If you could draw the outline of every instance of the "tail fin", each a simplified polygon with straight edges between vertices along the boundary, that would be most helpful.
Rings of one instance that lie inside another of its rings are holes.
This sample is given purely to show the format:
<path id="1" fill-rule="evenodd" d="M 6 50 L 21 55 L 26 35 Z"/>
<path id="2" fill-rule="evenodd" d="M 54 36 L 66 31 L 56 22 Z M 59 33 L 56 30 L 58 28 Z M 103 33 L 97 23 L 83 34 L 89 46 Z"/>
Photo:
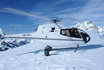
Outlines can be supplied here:
<path id="1" fill-rule="evenodd" d="M 4 36 L 4 34 L 1 28 L 0 29 L 0 38 L 1 40 Z"/>

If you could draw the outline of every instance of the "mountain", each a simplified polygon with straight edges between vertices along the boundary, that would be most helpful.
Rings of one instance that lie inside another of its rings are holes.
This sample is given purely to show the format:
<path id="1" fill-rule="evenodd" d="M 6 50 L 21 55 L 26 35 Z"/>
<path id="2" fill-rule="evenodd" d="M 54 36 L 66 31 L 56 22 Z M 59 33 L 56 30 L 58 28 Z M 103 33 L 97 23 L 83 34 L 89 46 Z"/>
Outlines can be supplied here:
<path id="1" fill-rule="evenodd" d="M 30 41 L 29 40 L 21 39 L 4 39 L 0 44 L 0 51 L 4 51 L 9 49 L 10 48 L 15 48 L 29 43 Z"/>
<path id="2" fill-rule="evenodd" d="M 84 21 L 86 22 L 78 23 L 73 27 L 81 28 L 79 29 L 85 30 L 89 30 L 98 32 L 100 35 L 104 35 L 104 26 L 97 26 L 91 23 L 93 22 L 90 21 Z"/>

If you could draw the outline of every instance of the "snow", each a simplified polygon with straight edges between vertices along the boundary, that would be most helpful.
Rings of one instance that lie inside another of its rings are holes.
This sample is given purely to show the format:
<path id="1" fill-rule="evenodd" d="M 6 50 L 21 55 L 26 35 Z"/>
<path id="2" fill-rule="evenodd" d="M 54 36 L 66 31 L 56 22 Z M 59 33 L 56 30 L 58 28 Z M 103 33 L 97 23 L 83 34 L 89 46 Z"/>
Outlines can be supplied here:
<path id="1" fill-rule="evenodd" d="M 3 51 L 15 48 L 29 43 L 32 42 L 30 40 L 20 39 L 4 39 L 0 41 L 1 42 L 0 45 L 0 51 Z"/>
<path id="2" fill-rule="evenodd" d="M 32 47 L 36 44 L 30 44 L 31 48 L 27 48 L 29 49 L 27 51 L 26 48 L 23 47 L 26 47 L 28 46 L 23 46 L 21 49 L 23 48 L 25 49 L 22 50 L 21 52 L 23 53 L 21 55 L 17 55 L 17 52 L 16 54 L 15 52 L 15 56 L 13 55 L 14 57 L 11 57 L 10 52 L 10 51 L 6 53 L 10 54 L 5 56 L 10 56 L 10 58 L 6 57 L 4 57 L 4 56 L 0 54 L 0 58 L 2 56 L 3 59 L 0 60 L 0 68 L 1 68 L 0 70 L 102 70 L 104 69 L 103 67 L 104 63 L 102 62 L 104 58 L 103 54 L 102 54 L 104 50 L 104 46 L 102 45 L 92 45 L 81 47 L 79 49 L 76 53 L 72 52 L 74 51 L 72 50 L 51 51 L 50 54 L 52 55 L 48 57 L 44 56 L 44 54 L 42 50 L 38 50 L 41 48 L 39 47 L 43 48 L 43 46 Z M 15 51 L 16 53 L 20 48 L 20 47 L 14 49 Z M 28 53 L 25 53 L 26 52 Z"/>
<path id="3" fill-rule="evenodd" d="M 100 35 L 104 35 L 104 26 L 95 26 L 94 23 L 93 25 L 91 21 L 84 21 L 86 22 L 78 23 L 73 27 L 81 28 L 79 29 L 86 30 L 90 30 L 98 32 Z"/>
<path id="4" fill-rule="evenodd" d="M 104 38 L 101 38 L 103 37 L 99 34 L 100 33 L 92 29 L 90 31 L 89 27 L 91 26 L 95 26 L 91 24 L 90 25 L 90 26 L 86 28 L 89 28 L 84 30 L 90 35 L 91 39 L 91 41 L 87 44 L 79 47 L 76 53 L 73 51 L 76 49 L 71 49 L 55 50 L 50 52 L 51 56 L 48 56 L 48 57 L 44 55 L 44 48 L 48 45 L 45 43 L 43 43 L 38 40 L 33 40 L 29 43 L 25 45 L 12 49 L 10 49 L 6 51 L 0 52 L 0 70 L 104 70 L 104 66 L 103 68 L 104 62 L 103 63 L 104 59 L 104 52 L 103 54 L 104 48 Z"/>

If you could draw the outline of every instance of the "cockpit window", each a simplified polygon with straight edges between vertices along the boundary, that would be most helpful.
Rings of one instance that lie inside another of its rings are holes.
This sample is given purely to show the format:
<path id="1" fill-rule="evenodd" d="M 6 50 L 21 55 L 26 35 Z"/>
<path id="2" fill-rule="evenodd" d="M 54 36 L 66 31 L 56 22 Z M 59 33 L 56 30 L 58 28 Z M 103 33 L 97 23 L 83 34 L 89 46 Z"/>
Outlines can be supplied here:
<path id="1" fill-rule="evenodd" d="M 80 38 L 81 38 L 80 33 L 79 35 L 78 29 L 74 28 L 69 28 L 71 29 L 62 29 L 60 33 L 63 35 L 71 37 Z"/>

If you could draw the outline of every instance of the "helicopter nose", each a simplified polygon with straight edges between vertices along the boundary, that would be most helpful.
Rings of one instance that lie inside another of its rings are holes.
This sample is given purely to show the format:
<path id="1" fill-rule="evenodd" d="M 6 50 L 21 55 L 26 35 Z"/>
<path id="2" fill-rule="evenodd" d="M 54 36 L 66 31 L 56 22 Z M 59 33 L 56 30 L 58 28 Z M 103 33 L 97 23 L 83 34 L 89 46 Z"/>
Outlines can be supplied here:
<path id="1" fill-rule="evenodd" d="M 85 43 L 88 43 L 90 40 L 90 36 L 86 33 L 81 33 L 82 36 Z"/>
<path id="2" fill-rule="evenodd" d="M 86 35 L 83 37 L 85 43 L 88 43 L 90 40 L 90 36 L 88 34 L 84 34 Z"/>
<path id="3" fill-rule="evenodd" d="M 86 38 L 85 44 L 86 42 L 87 44 L 90 40 L 90 37 L 89 34 Z"/>

